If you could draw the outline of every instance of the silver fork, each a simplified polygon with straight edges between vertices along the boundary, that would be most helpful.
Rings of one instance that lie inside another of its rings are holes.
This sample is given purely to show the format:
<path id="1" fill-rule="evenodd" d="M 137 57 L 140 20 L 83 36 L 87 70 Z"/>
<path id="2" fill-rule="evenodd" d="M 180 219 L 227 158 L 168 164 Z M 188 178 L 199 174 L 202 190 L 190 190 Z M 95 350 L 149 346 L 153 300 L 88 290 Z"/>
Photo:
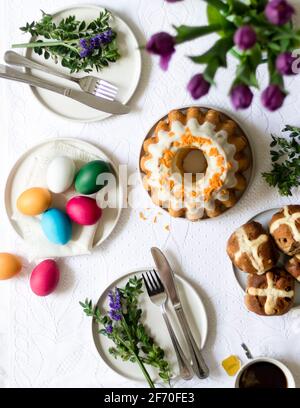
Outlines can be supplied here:
<path id="1" fill-rule="evenodd" d="M 192 379 L 193 373 L 191 366 L 189 362 L 185 356 L 176 336 L 171 324 L 167 315 L 165 306 L 167 302 L 168 298 L 167 294 L 161 281 L 155 270 L 146 273 L 145 276 L 142 274 L 143 279 L 150 299 L 155 305 L 160 307 L 161 311 L 163 317 L 169 332 L 170 336 L 177 358 L 179 367 L 180 375 L 183 379 L 188 380 Z"/>
<path id="2" fill-rule="evenodd" d="M 13 51 L 7 51 L 4 56 L 5 62 L 10 65 L 16 66 L 20 66 L 32 69 L 36 69 L 62 78 L 76 83 L 80 86 L 83 91 L 108 100 L 114 101 L 116 97 L 118 92 L 118 88 L 114 85 L 107 81 L 101 79 L 97 77 L 90 75 L 79 78 L 59 72 L 53 69 L 33 61 Z"/>

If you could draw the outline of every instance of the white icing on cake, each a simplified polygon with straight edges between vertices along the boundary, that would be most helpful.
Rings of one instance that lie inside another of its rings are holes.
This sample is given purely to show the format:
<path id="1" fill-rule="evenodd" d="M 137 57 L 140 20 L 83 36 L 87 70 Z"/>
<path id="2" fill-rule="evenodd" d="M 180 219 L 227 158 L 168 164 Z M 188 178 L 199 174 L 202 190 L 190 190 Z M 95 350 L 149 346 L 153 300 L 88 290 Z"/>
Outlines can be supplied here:
<path id="1" fill-rule="evenodd" d="M 215 125 L 207 121 L 200 125 L 196 118 L 190 118 L 185 126 L 179 121 L 172 121 L 170 131 L 160 130 L 157 132 L 158 142 L 149 145 L 148 149 L 149 157 L 145 162 L 145 168 L 149 173 L 144 180 L 151 189 L 151 194 L 155 193 L 160 202 L 164 203 L 164 207 L 176 210 L 184 207 L 188 213 L 185 215 L 195 218 L 202 218 L 203 209 L 214 209 L 215 205 L 215 200 L 226 201 L 228 198 L 227 189 L 234 188 L 237 182 L 235 175 L 238 169 L 238 164 L 234 157 L 236 150 L 235 145 L 228 143 L 228 134 L 225 130 L 215 131 Z M 200 149 L 203 153 L 207 162 L 207 168 L 204 177 L 198 177 L 197 181 L 187 180 L 185 183 L 184 190 L 185 196 L 184 205 L 182 205 L 182 199 L 178 197 L 178 193 L 182 190 L 182 179 L 175 173 L 180 171 L 173 166 L 168 168 L 161 160 L 165 151 L 169 151 L 174 155 L 182 148 Z M 181 137 L 190 131 L 192 137 L 204 138 L 209 141 L 201 144 L 199 140 L 194 140 L 189 142 L 185 145 L 175 146 L 171 143 L 182 141 Z M 217 173 L 219 176 L 220 185 L 213 190 L 207 200 L 207 192 L 212 183 L 211 180 Z M 162 177 L 169 182 L 171 181 L 175 184 L 172 189 L 166 188 L 166 185 L 161 185 L 160 181 Z M 211 148 L 216 148 L 218 152 L 218 156 L 214 156 L 210 154 Z M 219 162 L 223 160 L 222 165 Z M 224 169 L 221 174 L 222 167 Z"/>

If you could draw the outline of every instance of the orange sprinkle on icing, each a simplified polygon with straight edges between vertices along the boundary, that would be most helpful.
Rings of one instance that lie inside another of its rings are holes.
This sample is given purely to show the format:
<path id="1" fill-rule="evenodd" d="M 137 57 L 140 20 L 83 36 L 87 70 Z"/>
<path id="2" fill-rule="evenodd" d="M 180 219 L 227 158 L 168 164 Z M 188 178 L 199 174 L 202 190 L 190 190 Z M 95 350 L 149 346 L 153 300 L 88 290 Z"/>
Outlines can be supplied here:
<path id="1" fill-rule="evenodd" d="M 217 148 L 211 148 L 209 152 L 209 156 L 219 156 L 219 152 Z"/>
<path id="2" fill-rule="evenodd" d="M 168 133 L 169 137 L 172 137 L 176 134 L 172 131 L 171 131 Z"/>
<path id="3" fill-rule="evenodd" d="M 209 181 L 209 187 L 207 187 L 204 191 L 205 201 L 209 201 L 209 200 L 211 197 L 213 192 L 221 187 L 222 187 L 223 183 L 220 177 L 221 177 L 221 174 L 219 173 L 215 173 L 211 179 Z"/>
<path id="4" fill-rule="evenodd" d="M 165 150 L 162 158 L 159 160 L 160 164 L 164 165 L 166 167 L 170 168 L 172 163 L 173 158 L 175 157 L 175 153 L 170 150 Z"/>
<path id="5" fill-rule="evenodd" d="M 233 166 L 231 162 L 228 162 L 227 165 L 227 169 L 229 170 L 233 168 Z"/>
<path id="6" fill-rule="evenodd" d="M 217 164 L 220 168 L 224 163 L 224 157 L 220 155 L 217 157 Z"/>

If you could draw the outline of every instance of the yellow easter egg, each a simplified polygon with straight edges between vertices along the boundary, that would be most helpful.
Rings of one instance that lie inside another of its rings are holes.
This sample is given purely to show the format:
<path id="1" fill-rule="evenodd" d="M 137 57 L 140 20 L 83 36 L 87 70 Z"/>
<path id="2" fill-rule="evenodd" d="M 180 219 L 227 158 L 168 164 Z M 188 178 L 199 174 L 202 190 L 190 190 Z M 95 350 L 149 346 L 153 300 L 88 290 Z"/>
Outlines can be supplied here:
<path id="1" fill-rule="evenodd" d="M 17 201 L 17 207 L 20 212 L 25 215 L 31 216 L 35 216 L 43 213 L 50 207 L 52 198 L 50 191 L 44 188 L 30 188 L 22 193 L 19 197 Z"/>
<path id="2" fill-rule="evenodd" d="M 0 253 L 0 280 L 6 280 L 11 278 L 18 273 L 19 273 L 22 268 L 22 265 L 20 260 L 17 256 L 7 253 Z"/>

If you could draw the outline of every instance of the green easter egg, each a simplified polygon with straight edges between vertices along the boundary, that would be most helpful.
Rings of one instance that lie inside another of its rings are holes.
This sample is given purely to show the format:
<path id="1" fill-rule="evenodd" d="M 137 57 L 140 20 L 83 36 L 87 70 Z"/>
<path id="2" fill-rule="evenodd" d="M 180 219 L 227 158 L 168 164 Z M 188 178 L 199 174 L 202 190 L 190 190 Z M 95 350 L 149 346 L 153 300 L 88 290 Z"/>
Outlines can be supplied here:
<path id="1" fill-rule="evenodd" d="M 75 190 L 81 194 L 88 195 L 93 194 L 101 190 L 107 183 L 107 182 L 101 185 L 98 184 L 97 181 L 98 176 L 104 173 L 112 173 L 112 169 L 109 163 L 100 160 L 96 160 L 88 163 L 81 168 L 77 175 L 75 179 Z"/>

